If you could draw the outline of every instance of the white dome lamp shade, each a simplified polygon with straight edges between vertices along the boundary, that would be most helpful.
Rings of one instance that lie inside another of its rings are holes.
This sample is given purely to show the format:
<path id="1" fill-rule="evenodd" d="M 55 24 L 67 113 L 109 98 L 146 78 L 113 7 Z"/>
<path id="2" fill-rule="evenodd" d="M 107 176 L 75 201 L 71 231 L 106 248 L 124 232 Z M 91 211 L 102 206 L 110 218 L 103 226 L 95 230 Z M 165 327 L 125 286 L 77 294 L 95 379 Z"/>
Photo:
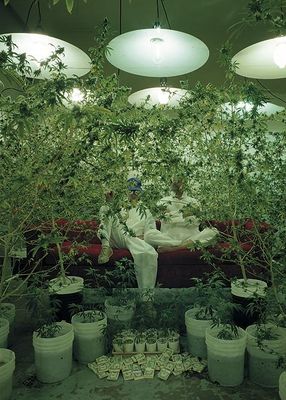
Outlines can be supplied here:
<path id="1" fill-rule="evenodd" d="M 14 52 L 21 54 L 26 53 L 28 63 L 31 68 L 31 73 L 27 76 L 42 79 L 49 79 L 51 74 L 48 68 L 42 68 L 41 72 L 38 76 L 34 76 L 34 72 L 40 68 L 40 63 L 44 61 L 53 54 L 56 48 L 63 47 L 65 51 L 58 56 L 66 67 L 63 70 L 63 74 L 68 78 L 75 76 L 82 76 L 89 72 L 91 68 L 91 61 L 88 55 L 84 51 L 73 45 L 60 39 L 41 34 L 27 33 L 8 33 L 0 35 L 1 36 L 7 36 L 11 35 L 12 41 L 15 45 Z M 0 51 L 7 51 L 5 43 L 0 43 Z"/>
<path id="2" fill-rule="evenodd" d="M 208 59 L 209 55 L 209 51 L 206 45 L 199 39 L 186 33 L 169 29 L 163 29 L 159 27 L 149 29 L 143 29 L 127 32 L 116 37 L 109 42 L 106 57 L 109 62 L 116 67 L 124 71 L 137 75 L 152 77 L 167 77 L 176 76 L 188 73 L 197 69 L 204 65 Z"/>
<path id="3" fill-rule="evenodd" d="M 232 112 L 237 112 L 242 114 L 244 112 L 251 112 L 253 108 L 253 103 L 241 101 L 235 104 L 230 103 L 226 103 L 222 105 L 222 109 L 226 114 L 230 114 Z M 269 116 L 278 112 L 281 112 L 285 108 L 269 102 L 267 102 L 257 108 L 257 112 L 260 114 L 265 114 L 263 115 Z"/>
<path id="4" fill-rule="evenodd" d="M 177 88 L 161 87 L 155 87 L 151 88 L 145 89 L 132 93 L 128 98 L 128 102 L 132 104 L 140 107 L 141 106 L 148 109 L 152 108 L 154 106 L 164 106 L 172 108 L 178 107 L 183 99 L 187 98 L 189 92 L 186 90 Z"/>
<path id="5" fill-rule="evenodd" d="M 282 36 L 259 42 L 248 47 L 240 51 L 232 58 L 232 62 L 238 63 L 237 64 L 236 74 L 249 78 L 264 79 L 273 79 L 286 78 L 286 36 Z"/>

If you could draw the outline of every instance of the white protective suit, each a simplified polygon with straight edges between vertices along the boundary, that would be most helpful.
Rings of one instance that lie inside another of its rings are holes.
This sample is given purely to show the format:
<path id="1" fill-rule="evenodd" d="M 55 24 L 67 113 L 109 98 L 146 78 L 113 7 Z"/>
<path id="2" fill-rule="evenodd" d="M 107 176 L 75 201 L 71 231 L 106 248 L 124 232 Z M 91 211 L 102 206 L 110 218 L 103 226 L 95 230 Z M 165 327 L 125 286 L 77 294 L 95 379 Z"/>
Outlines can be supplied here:
<path id="1" fill-rule="evenodd" d="M 198 241 L 202 243 L 206 243 L 215 237 L 218 231 L 216 229 L 206 228 L 200 232 L 199 227 L 200 223 L 196 216 L 183 217 L 182 211 L 185 206 L 190 206 L 195 209 L 200 210 L 200 205 L 198 201 L 190 197 L 185 192 L 179 200 L 174 193 L 170 196 L 168 196 L 161 199 L 158 204 L 166 207 L 166 220 L 162 220 L 161 225 L 161 232 L 166 235 L 174 239 L 174 241 L 180 240 L 181 243 L 189 240 L 194 241 Z"/>
<path id="2" fill-rule="evenodd" d="M 133 231 L 136 237 L 132 236 L 124 230 L 124 226 L 119 221 L 118 217 L 106 217 L 106 212 L 109 208 L 104 206 L 100 209 L 101 219 L 101 223 L 98 231 L 98 235 L 103 245 L 108 245 L 114 248 L 127 248 L 133 257 L 138 287 L 142 289 L 151 289 L 155 287 L 157 272 L 157 261 L 158 255 L 153 246 L 162 246 L 179 245 L 180 241 L 175 241 L 167 235 L 165 235 L 156 229 L 155 221 L 150 211 L 148 209 L 144 215 L 140 215 L 138 208 L 134 207 L 127 211 L 123 209 L 121 213 L 128 228 Z"/>

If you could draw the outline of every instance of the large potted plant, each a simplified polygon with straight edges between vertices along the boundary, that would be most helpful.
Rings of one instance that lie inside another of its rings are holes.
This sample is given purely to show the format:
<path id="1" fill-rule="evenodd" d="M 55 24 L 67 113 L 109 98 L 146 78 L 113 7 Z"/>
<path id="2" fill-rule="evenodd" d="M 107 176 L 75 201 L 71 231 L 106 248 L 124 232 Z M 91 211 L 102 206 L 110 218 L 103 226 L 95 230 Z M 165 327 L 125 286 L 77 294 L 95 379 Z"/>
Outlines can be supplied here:
<path id="1" fill-rule="evenodd" d="M 82 310 L 73 315 L 71 322 L 73 326 L 75 335 L 74 348 L 74 355 L 77 360 L 82 363 L 87 363 L 95 361 L 96 358 L 106 353 L 106 338 L 107 316 L 101 311 L 89 309 L 87 310 Z"/>
<path id="2" fill-rule="evenodd" d="M 72 368 L 72 357 L 74 334 L 72 325 L 63 321 L 62 322 L 48 323 L 43 325 L 33 333 L 33 344 L 35 355 L 35 362 L 37 379 L 44 383 L 51 383 L 58 382 L 66 378 L 70 375 Z"/>
<path id="3" fill-rule="evenodd" d="M 117 289 L 113 289 L 112 295 L 107 297 L 105 301 L 105 311 L 108 319 L 116 323 L 116 321 L 124 325 L 130 325 L 135 312 L 136 302 L 138 297 L 136 291 L 132 288 L 136 282 L 136 278 L 134 269 L 133 262 L 127 259 L 123 259 L 115 263 L 115 269 L 108 274 L 109 284 L 112 287 L 117 286 Z"/>
<path id="4" fill-rule="evenodd" d="M 211 326 L 214 315 L 216 313 L 216 309 L 221 299 L 227 297 L 224 288 L 225 284 L 222 279 L 222 274 L 218 271 L 211 275 L 206 275 L 204 280 L 199 278 L 193 279 L 195 285 L 194 290 L 194 306 L 185 312 L 185 321 L 187 332 L 188 349 L 191 354 L 199 357 L 206 358 L 207 354 L 207 350 L 205 340 L 205 332 L 207 328 Z"/>
<path id="5" fill-rule="evenodd" d="M 278 387 L 279 382 L 279 378 L 285 367 L 286 347 L 286 336 L 284 330 L 272 324 L 256 324 L 246 327 L 247 337 L 248 367 L 249 379 L 253 382 L 261 386 L 268 387 Z"/>

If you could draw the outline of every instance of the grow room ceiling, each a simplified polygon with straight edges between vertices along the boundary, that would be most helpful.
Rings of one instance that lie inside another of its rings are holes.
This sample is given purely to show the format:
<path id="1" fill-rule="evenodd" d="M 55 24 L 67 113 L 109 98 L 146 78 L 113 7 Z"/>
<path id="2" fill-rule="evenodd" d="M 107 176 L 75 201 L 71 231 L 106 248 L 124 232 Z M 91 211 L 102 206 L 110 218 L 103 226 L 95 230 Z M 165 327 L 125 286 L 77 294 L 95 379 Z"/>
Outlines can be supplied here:
<path id="1" fill-rule="evenodd" d="M 219 50 L 222 44 L 230 38 L 233 45 L 233 55 L 240 50 L 258 41 L 272 38 L 273 34 L 258 24 L 246 27 L 242 30 L 230 29 L 230 27 L 240 21 L 246 13 L 248 0 L 164 0 L 166 12 L 172 29 L 188 33 L 200 39 L 208 46 L 210 53 L 208 61 L 199 69 L 188 74 L 168 79 L 168 86 L 180 87 L 180 80 L 189 80 L 192 87 L 198 80 L 204 84 L 211 83 L 219 86 L 224 80 L 224 72 L 218 62 Z M 119 34 L 120 19 L 119 6 L 120 0 L 87 0 L 86 5 L 83 0 L 76 0 L 72 15 L 67 12 L 64 0 L 60 0 L 56 6 L 48 7 L 49 0 L 40 0 L 41 25 L 45 33 L 71 43 L 86 51 L 94 44 L 95 27 L 102 24 L 104 17 L 108 18 L 111 28 L 111 39 Z M 156 20 L 156 0 L 122 0 L 121 29 L 122 33 L 138 29 L 151 28 Z M 1 0 L 0 7 L 0 21 L 1 33 L 18 32 L 24 31 L 28 13 L 33 0 L 10 0 L 8 6 L 4 6 Z M 159 86 L 159 78 L 150 78 L 134 75 L 120 71 L 120 84 L 130 86 L 133 92 L 153 86 Z M 284 78 L 274 80 L 261 80 L 262 84 L 277 96 L 286 100 L 286 83 Z M 38 12 L 37 7 L 33 5 L 28 21 L 28 29 L 32 32 L 38 22 Z M 162 28 L 169 28 L 163 8 L 160 6 L 160 20 Z M 118 70 L 106 61 L 106 74 L 112 73 Z M 269 95 L 272 102 L 283 105 L 280 100 Z M 244 79 L 240 77 L 236 79 Z"/>

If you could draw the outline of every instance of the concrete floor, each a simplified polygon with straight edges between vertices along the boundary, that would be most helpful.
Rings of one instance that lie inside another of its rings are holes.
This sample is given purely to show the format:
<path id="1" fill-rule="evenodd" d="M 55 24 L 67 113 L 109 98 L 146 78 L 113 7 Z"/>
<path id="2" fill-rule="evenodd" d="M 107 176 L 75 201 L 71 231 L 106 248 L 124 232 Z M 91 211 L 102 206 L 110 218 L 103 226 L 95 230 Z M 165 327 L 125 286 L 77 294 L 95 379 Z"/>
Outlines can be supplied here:
<path id="1" fill-rule="evenodd" d="M 124 382 L 122 376 L 115 382 L 110 382 L 105 379 L 101 380 L 90 370 L 86 367 L 74 362 L 72 373 L 70 377 L 60 383 L 52 384 L 43 384 L 37 381 L 35 377 L 35 372 L 33 364 L 33 352 L 31 336 L 30 332 L 17 329 L 14 337 L 12 349 L 16 352 L 16 369 L 14 377 L 14 388 L 11 400 L 80 400 L 111 400 L 115 399 L 134 400 L 168 400 L 166 399 L 178 400 L 279 400 L 278 390 L 266 389 L 260 387 L 252 384 L 246 380 L 241 386 L 233 388 L 224 388 L 218 385 L 211 383 L 207 378 L 207 373 L 195 376 L 171 376 L 167 381 L 163 381 L 156 377 L 152 380 L 130 381 Z"/>

